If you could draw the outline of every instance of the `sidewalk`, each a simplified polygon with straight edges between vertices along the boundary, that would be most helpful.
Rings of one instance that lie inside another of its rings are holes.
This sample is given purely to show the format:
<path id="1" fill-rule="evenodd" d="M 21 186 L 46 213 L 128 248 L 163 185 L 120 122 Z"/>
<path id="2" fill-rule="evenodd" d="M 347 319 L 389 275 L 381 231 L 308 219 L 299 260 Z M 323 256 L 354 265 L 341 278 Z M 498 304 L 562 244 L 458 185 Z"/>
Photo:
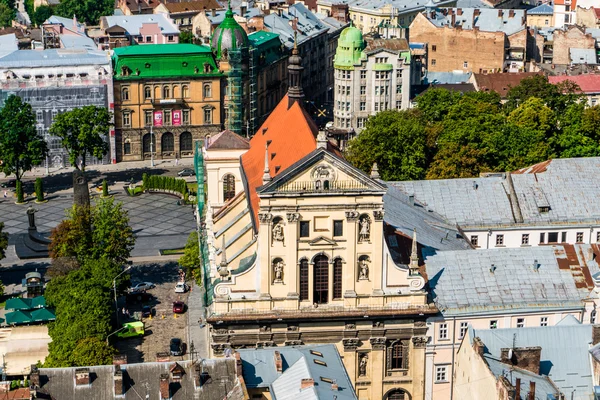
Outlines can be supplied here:
<path id="1" fill-rule="evenodd" d="M 194 359 L 203 358 L 208 358 L 209 354 L 209 337 L 208 326 L 205 321 L 205 308 L 203 302 L 203 294 L 201 286 L 200 288 L 194 281 L 188 299 L 188 310 L 187 314 L 188 318 L 188 347 L 193 341 L 195 354 Z"/>
<path id="2" fill-rule="evenodd" d="M 146 169 L 151 170 L 150 161 L 139 161 L 123 162 L 115 164 L 91 165 L 86 166 L 86 171 L 112 172 L 121 171 L 125 171 L 135 169 Z M 30 171 L 25 172 L 23 178 L 28 178 L 43 177 L 49 175 L 67 173 L 71 173 L 74 169 L 73 167 L 55 168 L 49 168 L 48 174 L 43 166 L 34 168 Z M 155 164 L 154 168 L 189 168 L 194 166 L 194 158 L 192 157 L 178 160 L 177 166 L 175 160 L 155 160 L 154 163 Z M 2 173 L 0 173 L 0 178 L 8 178 Z"/>

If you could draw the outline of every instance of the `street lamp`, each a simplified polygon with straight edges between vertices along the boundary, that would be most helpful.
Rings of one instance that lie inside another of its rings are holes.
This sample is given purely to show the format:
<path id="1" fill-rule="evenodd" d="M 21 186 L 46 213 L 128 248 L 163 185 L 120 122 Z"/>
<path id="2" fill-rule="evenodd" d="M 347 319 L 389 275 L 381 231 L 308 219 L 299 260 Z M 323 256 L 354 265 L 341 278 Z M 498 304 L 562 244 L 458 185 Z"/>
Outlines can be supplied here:
<path id="1" fill-rule="evenodd" d="M 154 142 L 153 129 L 154 121 L 153 119 L 150 128 L 150 141 L 151 159 L 151 167 L 153 167 L 155 166 L 154 161 Z"/>
<path id="2" fill-rule="evenodd" d="M 125 328 L 123 327 L 120 328 L 115 331 L 111 333 L 107 336 L 106 341 L 107 347 L 109 344 L 109 337 L 119 332 Z"/>
<path id="3" fill-rule="evenodd" d="M 113 285 L 114 295 L 116 314 L 116 319 L 118 325 L 119 323 L 118 303 L 117 301 L 116 282 L 116 280 L 122 275 L 131 269 L 131 265 L 128 265 L 126 268 L 113 279 Z"/>

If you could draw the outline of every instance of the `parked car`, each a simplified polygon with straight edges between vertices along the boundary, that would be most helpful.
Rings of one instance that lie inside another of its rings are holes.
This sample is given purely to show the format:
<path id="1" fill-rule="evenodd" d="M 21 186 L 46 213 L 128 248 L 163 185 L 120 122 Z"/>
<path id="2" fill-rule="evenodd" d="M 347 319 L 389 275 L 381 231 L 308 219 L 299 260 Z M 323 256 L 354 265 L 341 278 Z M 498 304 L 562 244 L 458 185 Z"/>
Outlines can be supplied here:
<path id="1" fill-rule="evenodd" d="M 185 309 L 185 303 L 181 301 L 177 301 L 173 302 L 173 312 L 179 314 L 184 313 Z"/>
<path id="2" fill-rule="evenodd" d="M 185 293 L 189 290 L 189 286 L 186 284 L 182 282 L 178 282 L 175 288 L 175 292 L 178 293 Z"/>
<path id="3" fill-rule="evenodd" d="M 153 298 L 152 294 L 143 292 L 131 292 L 126 294 L 126 303 L 129 304 L 145 303 L 148 302 L 153 299 Z"/>
<path id="4" fill-rule="evenodd" d="M 3 188 L 15 188 L 16 186 L 16 180 L 12 179 L 10 180 L 9 180 L 0 184 L 0 187 Z"/>
<path id="5" fill-rule="evenodd" d="M 194 170 L 189 168 L 186 168 L 181 170 L 176 174 L 181 177 L 188 176 L 195 176 L 195 172 Z"/>
<path id="6" fill-rule="evenodd" d="M 149 306 L 143 306 L 142 309 L 142 318 L 147 318 L 151 316 L 152 314 L 152 308 Z"/>
<path id="7" fill-rule="evenodd" d="M 124 323 L 121 330 L 117 333 L 117 337 L 122 338 L 126 338 L 140 336 L 144 336 L 145 331 L 143 322 L 135 321 L 137 322 L 132 322 Z"/>
<path id="8" fill-rule="evenodd" d="M 183 354 L 183 344 L 181 339 L 177 338 L 172 338 L 170 341 L 170 354 L 173 356 L 182 356 Z"/>
<path id="9" fill-rule="evenodd" d="M 132 285 L 132 287 L 128 290 L 132 293 L 135 293 L 144 292 L 155 287 L 155 284 L 154 284 L 150 282 L 142 282 Z"/>

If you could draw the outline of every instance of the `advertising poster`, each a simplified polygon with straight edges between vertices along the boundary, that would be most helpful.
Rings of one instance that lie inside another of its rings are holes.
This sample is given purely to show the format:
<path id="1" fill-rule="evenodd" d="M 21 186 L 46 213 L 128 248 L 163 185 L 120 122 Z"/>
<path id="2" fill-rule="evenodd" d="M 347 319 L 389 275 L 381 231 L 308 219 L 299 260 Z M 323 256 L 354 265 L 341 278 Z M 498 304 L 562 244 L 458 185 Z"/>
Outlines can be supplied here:
<path id="1" fill-rule="evenodd" d="M 154 126 L 161 127 L 163 126 L 163 112 L 161 111 L 156 111 L 154 114 Z"/>
<path id="2" fill-rule="evenodd" d="M 181 110 L 173 110 L 172 113 L 172 125 L 177 126 L 181 125 Z"/>

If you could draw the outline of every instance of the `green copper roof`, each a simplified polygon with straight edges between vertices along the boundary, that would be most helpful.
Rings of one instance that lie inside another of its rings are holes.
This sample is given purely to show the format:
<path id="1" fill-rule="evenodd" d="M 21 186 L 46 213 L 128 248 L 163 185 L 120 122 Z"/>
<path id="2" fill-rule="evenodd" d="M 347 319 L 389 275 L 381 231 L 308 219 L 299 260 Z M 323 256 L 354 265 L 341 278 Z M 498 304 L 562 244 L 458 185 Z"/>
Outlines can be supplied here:
<path id="1" fill-rule="evenodd" d="M 220 59 L 224 50 L 228 50 L 248 47 L 248 38 L 246 33 L 234 18 L 234 15 L 230 6 L 225 15 L 223 22 L 215 29 L 211 42 L 211 47 L 216 53 L 217 58 Z"/>
<path id="2" fill-rule="evenodd" d="M 123 47 L 114 49 L 113 60 L 114 80 L 132 80 L 181 77 L 220 76 L 212 51 L 209 47 L 190 44 L 158 44 L 156 45 L 142 45 Z"/>
<path id="3" fill-rule="evenodd" d="M 277 40 L 278 45 L 282 44 L 279 40 L 279 34 L 271 32 L 265 31 L 257 31 L 248 35 L 249 42 L 255 47 L 258 47 L 272 40 Z"/>
<path id="4" fill-rule="evenodd" d="M 338 40 L 338 45 L 334 60 L 334 67 L 344 69 L 354 69 L 354 66 L 360 66 L 362 61 L 366 60 L 366 54 L 362 51 L 366 48 L 361 31 L 352 25 L 351 25 L 342 31 Z"/>

